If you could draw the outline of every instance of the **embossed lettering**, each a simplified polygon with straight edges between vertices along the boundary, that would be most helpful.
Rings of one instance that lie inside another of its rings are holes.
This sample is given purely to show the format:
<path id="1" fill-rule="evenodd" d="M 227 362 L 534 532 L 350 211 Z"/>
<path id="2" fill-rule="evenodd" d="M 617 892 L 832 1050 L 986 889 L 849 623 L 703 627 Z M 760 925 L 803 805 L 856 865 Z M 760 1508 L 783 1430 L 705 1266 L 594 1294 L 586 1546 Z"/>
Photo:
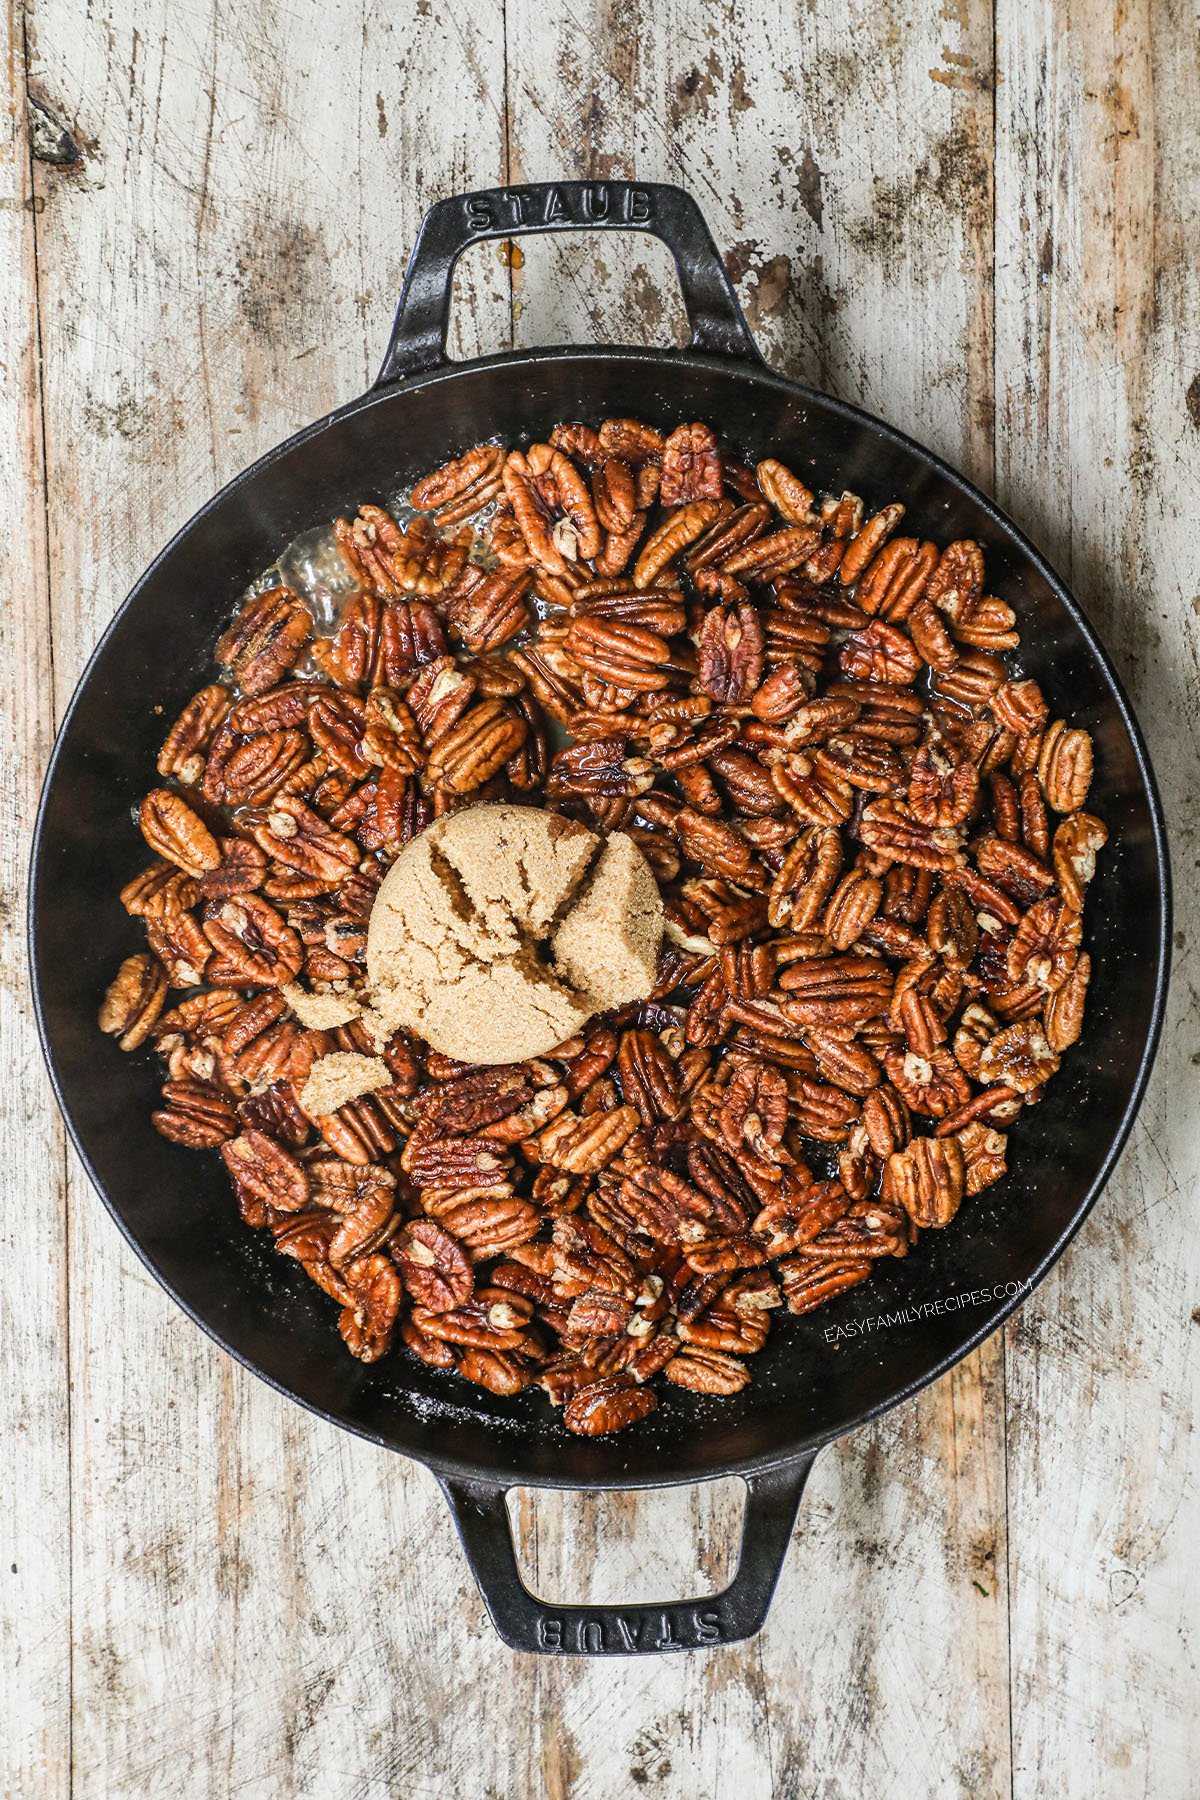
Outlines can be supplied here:
<path id="1" fill-rule="evenodd" d="M 706 1643 L 719 1641 L 722 1635 L 721 1621 L 718 1613 L 696 1611 L 693 1616 L 695 1632 L 698 1641 Z"/>
<path id="2" fill-rule="evenodd" d="M 524 196 L 517 192 L 509 192 L 506 196 L 512 212 L 513 224 L 524 224 L 526 219 Z"/>
<path id="3" fill-rule="evenodd" d="M 593 220 L 601 220 L 607 218 L 610 206 L 610 192 L 607 186 L 600 184 L 585 187 L 583 198 L 583 210 L 586 217 Z"/>
<path id="4" fill-rule="evenodd" d="M 615 1618 L 615 1622 L 623 1638 L 625 1647 L 632 1651 L 637 1650 L 640 1640 L 642 1624 L 640 1620 L 633 1623 L 618 1614 Z"/>
<path id="5" fill-rule="evenodd" d="M 547 1649 L 554 1650 L 562 1648 L 562 1621 L 555 1617 L 541 1616 L 538 1621 L 538 1640 L 541 1647 Z"/>
<path id="6" fill-rule="evenodd" d="M 477 197 L 468 197 L 465 203 L 467 224 L 470 229 L 478 231 L 487 230 L 492 227 L 493 221 L 490 205 L 487 200 Z"/>
<path id="7" fill-rule="evenodd" d="M 653 208 L 651 196 L 645 189 L 634 188 L 629 191 L 627 203 L 627 218 L 632 223 L 646 223 L 653 217 Z"/>
<path id="8" fill-rule="evenodd" d="M 605 1647 L 603 1625 L 599 1620 L 580 1622 L 578 1636 L 578 1647 L 583 1654 L 594 1654 L 603 1651 Z"/>
<path id="9" fill-rule="evenodd" d="M 547 223 L 569 219 L 570 215 L 560 191 L 557 187 L 551 187 L 548 191 L 546 196 L 545 219 Z"/>
<path id="10" fill-rule="evenodd" d="M 662 1613 L 663 1634 L 659 1641 L 658 1648 L 663 1649 L 675 1647 L 682 1647 L 680 1639 L 675 1636 L 673 1619 L 667 1612 Z"/>

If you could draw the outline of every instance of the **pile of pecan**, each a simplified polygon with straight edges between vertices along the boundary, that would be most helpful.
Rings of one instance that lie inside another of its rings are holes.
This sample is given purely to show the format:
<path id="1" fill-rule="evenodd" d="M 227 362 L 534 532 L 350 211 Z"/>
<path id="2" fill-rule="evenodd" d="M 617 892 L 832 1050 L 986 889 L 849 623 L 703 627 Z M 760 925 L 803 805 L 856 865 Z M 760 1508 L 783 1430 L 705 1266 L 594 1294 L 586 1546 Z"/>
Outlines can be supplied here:
<path id="1" fill-rule="evenodd" d="M 149 943 L 121 966 L 100 1018 L 127 1051 L 150 1042 L 168 1066 L 156 1128 L 175 1143 L 221 1151 L 245 1222 L 264 1229 L 335 1300 L 349 1351 L 370 1363 L 394 1346 L 505 1396 L 539 1384 L 575 1433 L 608 1433 L 655 1409 L 654 1377 L 709 1395 L 737 1393 L 779 1307 L 803 1314 L 855 1285 L 1004 1174 L 1006 1134 L 1079 1036 L 1091 963 L 1081 947 L 1083 900 L 1106 829 L 1083 809 L 1092 775 L 1092 744 L 1004 661 L 1019 643 L 1012 609 L 987 593 L 980 547 L 897 535 L 904 507 L 815 494 L 778 460 L 742 466 L 702 423 L 671 431 L 616 419 L 563 426 L 523 451 L 482 444 L 416 484 L 407 525 L 372 504 L 334 530 L 358 583 L 332 635 L 319 636 L 301 599 L 282 586 L 253 594 L 216 647 L 226 678 L 197 693 L 168 734 L 139 822 L 156 860 L 122 890 Z M 385 869 L 430 819 L 486 798 L 538 804 L 635 837 L 660 881 L 668 927 L 653 997 L 593 1023 L 550 1057 L 517 1066 L 465 1067 L 399 1032 L 382 1051 L 394 1083 L 325 1117 L 306 1117 L 298 1099 L 315 1058 L 336 1049 L 377 1052 L 361 1021 L 315 1030 L 296 1016 L 296 994 L 343 995 L 362 983 L 367 918 Z"/>

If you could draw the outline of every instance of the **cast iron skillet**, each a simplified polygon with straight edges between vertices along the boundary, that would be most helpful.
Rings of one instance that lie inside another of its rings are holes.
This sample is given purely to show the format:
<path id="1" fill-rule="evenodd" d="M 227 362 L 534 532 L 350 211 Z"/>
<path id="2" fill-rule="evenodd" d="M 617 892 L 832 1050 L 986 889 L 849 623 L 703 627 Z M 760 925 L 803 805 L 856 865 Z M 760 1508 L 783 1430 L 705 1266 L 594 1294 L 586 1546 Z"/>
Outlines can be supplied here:
<path id="1" fill-rule="evenodd" d="M 1131 1128 L 1159 1036 L 1169 957 L 1169 871 L 1162 815 L 1144 745 L 1120 683 L 1077 602 L 1015 526 L 954 471 L 884 423 L 769 371 L 758 354 L 696 203 L 677 187 L 614 183 L 534 185 L 445 200 L 429 209 L 416 242 L 383 368 L 372 390 L 291 439 L 230 483 L 157 556 L 107 630 L 73 699 L 52 757 L 35 833 L 31 890 L 31 948 L 38 1022 L 58 1099 L 91 1178 L 136 1252 L 189 1315 L 245 1366 L 327 1419 L 426 1463 L 441 1480 L 489 1611 L 503 1639 L 519 1649 L 595 1654 L 681 1649 L 751 1636 L 765 1616 L 817 1449 L 929 1384 L 988 1335 L 1053 1264 L 1094 1203 Z M 990 585 L 1019 612 L 1023 664 L 1058 710 L 1093 732 L 1097 764 L 1090 802 L 1112 834 L 1087 913 L 1094 972 L 1085 1039 L 1010 1139 L 1011 1174 L 869 1283 L 812 1316 L 778 1323 L 745 1391 L 730 1403 L 677 1392 L 649 1419 L 609 1440 L 571 1439 L 537 1391 L 504 1401 L 398 1353 L 369 1368 L 344 1354 L 326 1297 L 257 1233 L 237 1225 L 221 1163 L 167 1143 L 149 1125 L 157 1078 L 150 1056 L 125 1056 L 96 1032 L 96 1006 L 119 961 L 140 943 L 115 894 L 146 858 L 129 812 L 150 783 L 165 723 L 207 675 L 209 650 L 245 585 L 300 531 L 394 494 L 422 472 L 485 437 L 542 438 L 556 420 L 632 414 L 662 425 L 698 418 L 712 422 L 748 460 L 777 454 L 814 487 L 863 494 L 869 509 L 902 497 L 909 529 L 939 540 L 973 536 L 984 546 Z M 444 350 L 452 271 L 465 246 L 480 239 L 583 227 L 651 232 L 673 251 L 693 336 L 686 351 L 606 346 L 519 352 L 450 365 Z M 631 1489 L 730 1474 L 744 1476 L 748 1491 L 740 1564 L 730 1587 L 711 1599 L 648 1606 L 546 1607 L 520 1583 L 504 1502 L 510 1485 Z"/>

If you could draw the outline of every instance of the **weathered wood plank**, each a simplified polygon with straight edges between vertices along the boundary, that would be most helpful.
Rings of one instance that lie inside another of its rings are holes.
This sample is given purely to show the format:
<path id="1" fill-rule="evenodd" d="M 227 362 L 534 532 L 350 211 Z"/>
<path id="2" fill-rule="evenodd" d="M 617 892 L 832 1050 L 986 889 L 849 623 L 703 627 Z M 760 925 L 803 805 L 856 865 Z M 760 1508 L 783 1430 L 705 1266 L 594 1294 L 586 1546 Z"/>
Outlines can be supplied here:
<path id="1" fill-rule="evenodd" d="M 751 323 L 771 360 L 896 421 L 985 480 L 991 477 L 991 6 L 965 3 L 926 23 L 893 9 L 768 7 L 767 16 L 715 15 L 701 44 L 688 8 L 671 4 L 625 22 L 604 8 L 509 6 L 510 154 L 514 180 L 580 175 L 680 180 L 697 195 L 737 282 Z M 822 1460 L 813 1478 L 770 1622 L 755 1645 L 675 1662 L 657 1672 L 651 1718 L 643 1712 L 644 1668 L 622 1663 L 607 1679 L 614 1729 L 580 1733 L 579 1709 L 596 1690 L 596 1673 L 571 1668 L 554 1682 L 563 1726 L 586 1753 L 573 1795 L 619 1791 L 632 1780 L 631 1745 L 650 1746 L 665 1789 L 672 1769 L 698 1770 L 702 1791 L 781 1794 L 903 1791 L 912 1770 L 930 1793 L 1004 1794 L 1009 1790 L 1001 1345 L 995 1341 L 932 1394 Z M 605 238 L 526 242 L 515 286 L 519 343 L 598 337 L 671 342 L 680 316 L 664 309 L 644 243 Z M 606 1595 L 645 1593 L 641 1535 L 649 1512 L 676 1544 L 737 1535 L 741 1502 L 732 1483 L 724 1496 L 691 1494 L 570 1503 L 543 1494 L 523 1516 L 535 1567 L 554 1572 L 555 1592 L 584 1597 L 573 1563 Z M 582 108 L 561 106 L 564 91 L 587 96 Z"/>
<path id="2" fill-rule="evenodd" d="M 66 1239 L 63 1136 L 46 1081 L 28 993 L 25 946 L 27 852 L 42 772 L 52 737 L 51 676 L 34 247 L 36 220 L 24 74 L 23 21 L 19 7 L 7 6 L 0 17 L 0 65 L 6 74 L 0 143 L 0 346 L 0 492 L 4 497 L 5 530 L 0 545 L 0 714 L 5 724 L 0 773 L 0 1041 L 4 1047 L 4 1078 L 0 1085 L 0 1139 L 6 1147 L 7 1170 L 0 1200 L 0 1552 L 0 1795 L 38 1794 L 54 1800 L 68 1793 L 70 1753 L 70 1468 L 64 1267 Z"/>
<path id="3" fill-rule="evenodd" d="M 211 15 L 163 6 L 45 6 L 36 17 L 35 77 L 90 149 L 78 175 L 46 175 L 40 263 L 57 691 L 60 705 L 105 621 L 139 569 L 199 502 L 255 455 L 366 384 L 381 356 L 407 250 L 427 199 L 490 179 L 500 158 L 502 58 L 499 8 L 417 4 L 380 13 L 372 7 L 219 8 Z M 70 1291 L 74 1383 L 75 1792 L 92 1795 L 284 1796 L 383 1791 L 381 1770 L 399 1753 L 421 1759 L 433 1794 L 434 1734 L 453 1685 L 437 1643 L 466 1574 L 430 1477 L 313 1422 L 231 1365 L 169 1303 L 121 1243 L 86 1182 L 73 1181 Z M 504 285 L 468 287 L 460 332 L 493 338 L 509 319 Z M 47 1258 L 38 1320 L 44 1336 L 59 1330 L 53 1292 L 63 1267 Z M 488 1648 L 472 1601 L 481 1666 Z M 65 1456 L 63 1427 L 44 1436 Z"/>
<path id="4" fill-rule="evenodd" d="M 1100 1215 L 1016 1326 L 937 1388 L 818 1464 L 768 1629 L 754 1645 L 704 1656 L 590 1665 L 515 1658 L 493 1638 L 431 1477 L 310 1420 L 215 1353 L 140 1271 L 77 1174 L 70 1189 L 72 1426 L 68 1427 L 59 1136 L 27 1026 L 4 989 L 2 1029 L 20 1079 L 2 1094 L 22 1161 L 20 1250 L 3 1260 L 6 1389 L 18 1575 L 4 1580 L 4 1793 L 67 1793 L 68 1455 L 73 1468 L 75 1792 L 214 1796 L 526 1794 L 589 1800 L 632 1791 L 728 1795 L 1185 1792 L 1195 1759 L 1196 1334 L 1197 1258 L 1186 1228 L 1198 1139 L 1175 1095 L 1189 1091 L 1197 645 L 1195 278 L 1188 233 L 1200 73 L 1185 7 L 998 4 L 999 86 L 989 3 L 952 0 L 929 20 L 890 5 L 712 10 L 702 39 L 681 0 L 631 20 L 602 5 L 402 6 L 176 9 L 36 0 L 30 20 L 34 79 L 84 145 L 82 170 L 37 170 L 53 634 L 0 626 L 17 727 L 12 811 L 25 831 L 51 718 L 113 606 L 156 547 L 222 479 L 373 374 L 413 230 L 426 201 L 460 187 L 571 174 L 680 178 L 698 194 L 769 357 L 891 419 L 990 483 L 1050 549 L 1092 606 L 1137 693 L 1174 813 L 1183 902 L 1175 1010 L 1151 1104 Z M 543 1494 L 520 1500 L 519 1527 L 534 1585 L 552 1597 L 632 1599 L 720 1584 L 741 1511 L 736 1482 L 699 1491 L 589 1501 Z M 682 323 L 665 252 L 650 244 L 526 241 L 510 294 L 518 342 L 594 336 L 671 342 Z M 5 409 L 19 424 L 0 454 L 26 623 L 46 601 L 36 356 L 6 365 Z M 508 341 L 509 267 L 493 245 L 464 260 L 453 344 L 460 355 Z M 19 346 L 35 269 L 24 150 L 6 163 L 4 343 Z M 2 834 L 5 887 L 20 905 L 24 849 Z M 1012 1586 L 1014 1760 L 1009 1751 L 1008 1583 Z M 1005 1526 L 1005 1405 L 1013 1526 Z M 993 206 L 992 104 L 999 122 Z"/>
<path id="5" fill-rule="evenodd" d="M 960 0 L 923 25 L 896 8 L 767 6 L 750 17 L 716 11 L 704 42 L 696 40 L 692 9 L 674 0 L 643 20 L 613 18 L 606 8 L 509 7 L 512 179 L 543 179 L 565 173 L 680 180 L 695 193 L 723 250 L 762 349 L 778 366 L 879 411 L 986 481 L 991 468 L 991 7 L 982 0 Z M 525 243 L 517 337 L 527 343 L 598 335 L 600 305 L 606 336 L 671 340 L 681 322 L 674 294 L 651 282 L 644 242 L 621 262 L 618 238 L 605 237 L 593 251 L 584 240 Z M 533 275 L 533 258 L 557 258 L 554 279 Z"/>
<path id="6" fill-rule="evenodd" d="M 997 91 L 999 474 L 1002 496 L 1031 527 L 1083 600 L 1128 680 L 1155 759 L 1173 834 L 1178 932 L 1172 1004 L 1152 1091 L 1116 1176 L 1078 1242 L 1012 1326 L 1008 1378 L 1015 1794 L 1178 1794 L 1193 1790 L 1200 1759 L 1195 1621 L 1200 1614 L 1200 1579 L 1193 1550 L 1200 1524 L 1198 1413 L 1200 1258 L 1191 1212 L 1200 1152 L 1190 1097 L 1195 1086 L 1196 769 L 1200 712 L 1200 561 L 1194 522 L 1200 479 L 1200 351 L 1195 330 L 1200 288 L 1193 251 L 1200 73 L 1193 9 L 1077 0 L 1067 7 L 1003 3 L 997 17 L 1003 80 Z"/>

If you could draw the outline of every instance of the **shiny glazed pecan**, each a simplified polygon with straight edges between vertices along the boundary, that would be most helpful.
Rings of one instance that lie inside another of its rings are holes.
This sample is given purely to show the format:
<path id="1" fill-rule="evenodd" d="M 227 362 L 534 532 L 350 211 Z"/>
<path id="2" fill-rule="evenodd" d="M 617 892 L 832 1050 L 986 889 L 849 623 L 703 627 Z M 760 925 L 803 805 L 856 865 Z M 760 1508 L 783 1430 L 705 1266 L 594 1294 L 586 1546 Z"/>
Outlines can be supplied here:
<path id="1" fill-rule="evenodd" d="M 402 1297 L 401 1283 L 397 1270 L 385 1255 L 376 1254 L 363 1257 L 344 1273 L 351 1296 L 339 1319 L 339 1330 L 351 1354 L 365 1363 L 377 1361 L 390 1347 Z"/>
<path id="2" fill-rule="evenodd" d="M 517 636 L 529 623 L 530 616 L 524 599 L 531 582 L 526 570 L 499 569 L 484 576 L 470 564 L 446 601 L 446 616 L 452 631 L 470 652 L 478 654 L 493 649 Z"/>
<path id="3" fill-rule="evenodd" d="M 430 522 L 419 517 L 403 530 L 384 508 L 364 503 L 353 523 L 340 518 L 334 522 L 334 534 L 348 560 L 374 594 L 385 597 L 408 593 L 424 595 L 438 594 L 451 585 L 466 564 L 468 545 L 462 537 L 449 542 L 439 535 Z"/>
<path id="4" fill-rule="evenodd" d="M 476 1285 L 470 1262 L 461 1245 L 431 1219 L 414 1219 L 391 1249 L 412 1298 L 428 1312 L 449 1312 L 471 1298 Z"/>
<path id="5" fill-rule="evenodd" d="M 416 483 L 411 492 L 412 505 L 419 510 L 436 511 L 439 526 L 457 525 L 472 516 L 499 493 L 505 455 L 503 446 L 483 443 Z"/>
<path id="6" fill-rule="evenodd" d="M 522 745 L 528 728 L 526 721 L 503 700 L 485 699 L 473 707 L 433 746 L 426 766 L 430 781 L 452 793 L 467 793 L 488 782 Z"/>
<path id="7" fill-rule="evenodd" d="M 717 502 L 708 500 L 696 500 L 667 515 L 645 543 L 634 567 L 633 579 L 636 589 L 646 589 L 668 570 L 675 559 L 704 533 L 718 516 Z"/>
<path id="8" fill-rule="evenodd" d="M 639 692 L 653 692 L 669 685 L 671 673 L 662 666 L 670 660 L 670 650 L 664 638 L 638 625 L 586 615 L 575 620 L 566 633 L 564 647 L 581 668 L 616 686 Z"/>
<path id="9" fill-rule="evenodd" d="M 165 779 L 176 778 L 190 786 L 203 774 L 204 756 L 230 708 L 230 695 L 223 686 L 213 685 L 203 689 L 193 697 L 168 734 L 157 760 L 158 773 Z"/>
<path id="10" fill-rule="evenodd" d="M 623 1106 L 582 1119 L 563 1113 L 538 1139 L 536 1145 L 538 1157 L 556 1167 L 575 1174 L 590 1175 L 607 1166 L 619 1152 L 638 1127 L 638 1114 L 632 1106 Z"/>
<path id="11" fill-rule="evenodd" d="M 245 695 L 258 695 L 275 686 L 294 666 L 311 634 L 312 617 L 290 590 L 279 586 L 250 598 L 216 646 L 216 660 L 230 669 Z"/>
<path id="12" fill-rule="evenodd" d="M 198 884 L 200 894 L 207 900 L 218 901 L 230 898 L 238 894 L 252 892 L 261 887 L 267 873 L 267 857 L 255 843 L 239 838 L 220 838 L 217 843 L 222 857 L 216 868 L 206 871 L 200 878 Z"/>
<path id="13" fill-rule="evenodd" d="M 612 1376 L 582 1387 L 567 1401 L 562 1419 L 568 1430 L 578 1435 L 595 1436 L 625 1428 L 644 1418 L 656 1408 L 657 1400 L 654 1391 L 647 1386 L 637 1386 L 631 1377 Z"/>
<path id="14" fill-rule="evenodd" d="M 346 1349 L 365 1363 L 407 1354 L 504 1399 L 537 1385 L 584 1436 L 636 1425 L 671 1387 L 719 1398 L 744 1387 L 777 1309 L 795 1315 L 832 1303 L 1006 1175 L 1007 1140 L 1081 1035 L 1091 974 L 1085 909 L 1107 826 L 1084 810 L 1097 772 L 1092 742 L 1010 658 L 1020 623 L 1007 597 L 988 593 L 981 547 L 901 535 L 901 500 L 822 491 L 778 456 L 744 467 L 708 421 L 655 425 L 622 418 L 564 421 L 539 442 L 470 445 L 416 482 L 402 519 L 372 501 L 331 527 L 350 590 L 334 601 L 274 585 L 248 595 L 216 648 L 226 674 L 190 697 L 167 734 L 138 821 L 156 859 L 120 892 L 148 947 L 126 958 L 104 998 L 99 1023 L 127 1051 L 150 1043 L 165 1065 L 153 1126 L 173 1144 L 221 1152 L 241 1217 L 335 1302 Z M 493 1068 L 456 1063 L 367 1011 L 365 944 L 375 892 L 406 842 L 459 805 L 496 799 L 532 804 L 638 843 L 661 886 L 667 928 L 650 997 L 595 1020 L 548 1057 Z M 320 1114 L 308 1076 L 331 1051 L 383 1060 L 390 1082 Z"/>
<path id="15" fill-rule="evenodd" d="M 884 1174 L 883 1197 L 901 1204 L 914 1224 L 920 1227 L 943 1227 L 949 1223 L 961 1204 L 965 1190 L 966 1166 L 961 1144 L 953 1138 L 915 1138 L 908 1148 L 889 1157 Z"/>
<path id="16" fill-rule="evenodd" d="M 750 1370 L 738 1358 L 716 1349 L 696 1344 L 690 1344 L 665 1365 L 665 1378 L 674 1385 L 703 1394 L 728 1396 L 740 1391 L 750 1379 Z"/>
<path id="17" fill-rule="evenodd" d="M 100 1029 L 116 1038 L 121 1050 L 132 1051 L 140 1047 L 149 1037 L 166 1001 L 168 984 L 163 967 L 152 954 L 140 953 L 125 959 L 109 987 L 98 1015 Z"/>
<path id="18" fill-rule="evenodd" d="M 732 607 L 717 607 L 707 614 L 699 638 L 698 682 L 704 691 L 720 702 L 749 702 L 760 685 L 764 663 L 762 627 L 756 610 L 745 602 Z"/>
<path id="19" fill-rule="evenodd" d="M 666 440 L 661 453 L 662 472 L 659 497 L 664 507 L 672 507 L 702 500 L 721 500 L 723 492 L 723 458 L 715 435 L 706 424 L 680 425 Z"/>
<path id="20" fill-rule="evenodd" d="M 276 1142 L 261 1131 L 250 1129 L 223 1145 L 222 1154 L 236 1186 L 278 1211 L 297 1213 L 307 1202 L 309 1188 L 308 1177 L 304 1168 Z"/>
<path id="21" fill-rule="evenodd" d="M 229 806 L 256 806 L 265 803 L 302 767 L 307 755 L 306 740 L 296 730 L 280 730 L 265 733 L 247 740 L 233 750 L 223 765 L 220 798 Z"/>
<path id="22" fill-rule="evenodd" d="M 139 821 L 143 836 L 151 850 L 187 874 L 197 877 L 219 865 L 221 856 L 215 837 L 190 805 L 176 791 L 159 788 L 151 791 L 141 803 Z"/>
<path id="23" fill-rule="evenodd" d="M 191 1148 L 213 1148 L 225 1143 L 238 1132 L 238 1115 L 226 1094 L 208 1082 L 195 1080 L 170 1080 L 163 1085 L 163 1096 L 167 1106 L 151 1115 L 153 1125 L 162 1136 Z"/>
<path id="24" fill-rule="evenodd" d="M 246 984 L 274 986 L 293 980 L 301 970 L 303 954 L 299 937 L 286 923 L 281 913 L 261 896 L 247 893 L 221 903 L 204 924 L 204 933 L 212 943 L 223 971 L 229 971 L 232 979 Z"/>

